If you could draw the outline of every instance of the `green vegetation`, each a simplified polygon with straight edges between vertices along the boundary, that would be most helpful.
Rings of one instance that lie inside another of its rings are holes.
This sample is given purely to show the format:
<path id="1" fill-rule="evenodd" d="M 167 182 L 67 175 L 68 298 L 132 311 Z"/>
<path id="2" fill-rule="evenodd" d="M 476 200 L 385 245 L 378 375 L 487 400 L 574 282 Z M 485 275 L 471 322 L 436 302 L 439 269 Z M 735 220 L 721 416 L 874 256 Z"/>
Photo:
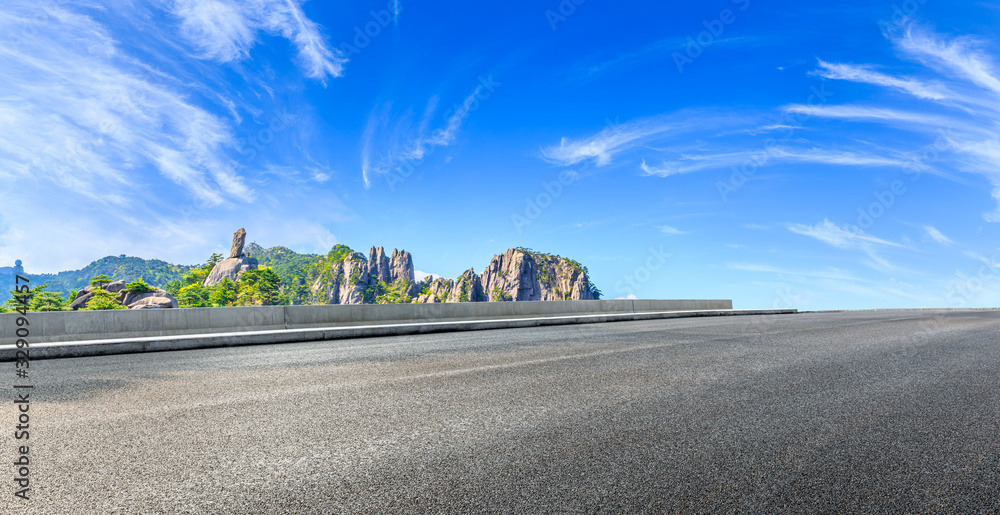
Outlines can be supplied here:
<path id="1" fill-rule="evenodd" d="M 210 257 L 206 264 L 201 267 L 207 269 L 209 273 L 214 267 L 218 263 L 223 260 L 223 256 L 218 253 L 212 253 Z"/>
<path id="2" fill-rule="evenodd" d="M 89 299 L 83 309 L 86 310 L 103 310 L 128 309 L 116 300 L 117 295 L 107 291 L 102 288 L 98 287 L 91 290 L 90 293 L 94 295 Z"/>
<path id="3" fill-rule="evenodd" d="M 37 311 L 66 309 L 78 290 L 88 285 L 101 286 L 120 280 L 132 281 L 125 286 L 127 292 L 146 293 L 161 288 L 177 298 L 180 307 L 210 307 L 221 306 L 306 304 L 327 301 L 326 295 L 335 285 L 365 288 L 361 296 L 364 303 L 391 303 L 412 302 L 409 283 L 366 285 L 362 280 L 367 264 L 365 256 L 344 245 L 338 244 L 325 254 L 300 254 L 281 246 L 266 249 L 255 243 L 249 243 L 245 252 L 258 260 L 260 270 L 243 273 L 238 281 L 225 280 L 211 287 L 202 284 L 217 263 L 224 259 L 223 254 L 213 253 L 203 264 L 187 266 L 172 265 L 162 261 L 123 256 L 109 256 L 96 261 L 81 270 L 31 276 L 32 284 L 47 283 L 32 290 L 36 292 L 29 309 Z M 553 286 L 558 273 L 570 269 L 582 273 L 594 298 L 600 298 L 601 292 L 590 280 L 588 270 L 577 261 L 518 247 L 536 262 L 539 281 Z M 448 280 L 421 287 L 420 295 L 435 295 L 440 302 L 447 301 L 456 281 Z M 461 276 L 462 285 L 453 301 L 468 302 L 472 295 L 469 271 Z M 492 301 L 512 301 L 511 295 L 495 287 L 489 294 Z M 107 299 L 114 302 L 114 296 L 109 293 L 106 300 L 97 300 L 87 309 L 110 309 Z M 12 300 L 0 306 L 0 312 L 11 309 L 16 303 Z M 349 276 L 344 277 L 344 261 L 351 261 Z M 10 298 L 8 292 L 0 292 L 0 303 Z M 571 295 L 560 291 L 556 294 L 561 298 Z M 314 286 L 324 295 L 315 295 Z M 68 298 L 56 292 L 69 292 Z"/>
<path id="4" fill-rule="evenodd" d="M 361 275 L 361 266 L 355 265 L 352 269 L 350 278 L 348 283 L 352 286 L 356 286 L 360 283 Z"/>
<path id="5" fill-rule="evenodd" d="M 236 301 L 238 297 L 238 284 L 227 277 L 221 280 L 218 284 L 210 288 L 202 288 L 208 294 L 207 305 L 214 307 L 232 306 Z"/>
<path id="6" fill-rule="evenodd" d="M 304 277 L 296 275 L 294 275 L 287 282 L 283 276 L 280 289 L 288 300 L 289 304 L 296 305 L 306 304 L 310 303 L 312 292 Z"/>
<path id="7" fill-rule="evenodd" d="M 182 275 L 194 267 L 181 265 L 173 265 L 158 259 L 146 260 L 139 257 L 119 256 L 109 256 L 95 261 L 80 270 L 66 271 L 55 274 L 26 274 L 32 284 L 48 284 L 52 291 L 61 292 L 69 292 L 73 290 L 80 290 L 89 285 L 93 277 L 103 275 L 107 277 L 109 282 L 120 280 L 133 280 L 138 277 L 143 277 L 152 287 L 162 287 L 172 280 L 179 280 Z M 1 291 L 0 296 L 0 302 L 6 301 L 9 297 L 6 291 Z"/>
<path id="8" fill-rule="evenodd" d="M 499 286 L 495 286 L 491 293 L 491 301 L 495 302 L 512 301 L 512 296 L 508 293 L 500 289 Z"/>
<path id="9" fill-rule="evenodd" d="M 515 250 L 519 250 L 533 257 L 538 265 L 538 275 L 539 281 L 548 284 L 552 284 L 552 271 L 559 262 L 561 260 L 569 266 L 570 271 L 575 272 L 582 273 L 589 289 L 595 300 L 599 300 L 602 294 L 601 290 L 591 282 L 588 269 L 576 260 L 565 258 L 556 254 L 549 254 L 541 253 L 525 247 L 516 247 Z M 571 297 L 571 293 L 567 293 L 565 297 L 568 301 Z M 552 268 L 548 266 L 550 263 Z"/>
<path id="10" fill-rule="evenodd" d="M 43 284 L 29 289 L 25 292 L 19 292 L 15 290 L 10 291 L 10 297 L 5 304 L 0 305 L 0 313 L 23 309 L 23 305 L 22 301 L 27 298 L 28 307 L 27 310 L 36 312 L 43 311 L 59 311 L 63 310 L 68 306 L 69 302 L 63 298 L 62 293 L 46 291 L 49 285 Z"/>
<path id="11" fill-rule="evenodd" d="M 32 299 L 30 303 L 30 311 L 62 311 L 68 307 L 69 301 L 63 298 L 62 293 L 58 292 L 52 292 L 44 291 L 48 286 L 44 284 L 32 289 Z"/>
<path id="12" fill-rule="evenodd" d="M 334 286 L 343 284 L 345 279 L 342 266 L 345 261 L 353 261 L 351 276 L 347 279 L 352 286 L 359 285 L 365 258 L 348 246 L 337 244 L 325 255 L 297 254 L 285 248 L 281 253 L 280 262 L 275 260 L 268 263 L 281 278 L 285 294 L 293 304 L 302 304 L 321 300 L 312 298 L 312 285 L 317 283 L 320 290 L 331 290 Z M 288 263 L 284 268 L 281 263 Z"/>
<path id="13" fill-rule="evenodd" d="M 178 302 L 178 306 L 182 308 L 195 307 L 208 307 L 211 291 L 200 284 L 190 284 L 179 289 L 175 296 Z"/>
<path id="14" fill-rule="evenodd" d="M 292 290 L 283 289 L 282 278 L 269 267 L 264 266 L 257 269 L 243 272 L 236 281 L 225 278 L 215 285 L 206 287 L 203 282 L 219 259 L 215 253 L 202 267 L 192 269 L 179 280 L 171 281 L 163 289 L 175 296 L 180 308 L 270 305 L 286 305 L 292 301 L 291 291 L 295 292 L 295 298 L 301 300 L 308 291 L 303 280 L 296 279 L 296 285 L 300 288 Z"/>
<path id="15" fill-rule="evenodd" d="M 377 283 L 381 286 L 380 290 L 385 292 L 375 297 L 375 303 L 381 304 L 398 303 L 411 303 L 413 299 L 408 293 L 410 286 L 410 281 L 401 281 L 393 284 Z"/>
<path id="16" fill-rule="evenodd" d="M 355 254 L 355 251 L 349 247 L 341 244 L 337 244 L 328 254 L 328 258 L 333 262 L 338 263 L 343 262 L 344 259 Z"/>
<path id="17" fill-rule="evenodd" d="M 316 254 L 299 254 L 285 247 L 279 246 L 266 249 L 252 242 L 247 248 L 247 253 L 253 256 L 257 259 L 260 266 L 269 268 L 281 278 L 281 291 L 291 304 L 308 304 L 311 300 L 311 291 L 308 286 L 322 275 L 322 268 L 329 272 L 327 278 L 332 284 L 332 265 L 333 261 L 341 262 L 343 258 L 345 248 L 347 255 L 354 253 L 348 247 L 341 245 L 336 246 L 326 257 Z M 325 261 L 325 266 L 320 266 L 320 260 Z"/>
<path id="18" fill-rule="evenodd" d="M 92 278 L 90 282 L 90 286 L 101 288 L 106 284 L 112 282 L 110 278 L 106 274 L 102 274 Z"/>
<path id="19" fill-rule="evenodd" d="M 156 291 L 156 289 L 147 284 L 141 276 L 137 281 L 126 284 L 124 291 L 128 292 L 139 293 L 150 293 Z"/>
<path id="20" fill-rule="evenodd" d="M 178 279 L 171 280 L 162 287 L 168 293 L 177 297 L 180 307 L 206 307 L 208 300 L 208 292 L 203 292 L 196 288 L 188 288 L 192 286 L 200 286 L 220 259 L 221 255 L 213 253 L 205 264 L 198 267 L 192 267 Z M 180 296 L 182 291 L 186 291 L 187 298 L 196 304 L 190 305 L 181 305 Z"/>
<path id="21" fill-rule="evenodd" d="M 378 282 L 367 287 L 363 294 L 363 303 L 368 304 L 377 303 L 379 297 L 384 296 L 387 292 L 387 285 L 383 282 Z"/>
<path id="22" fill-rule="evenodd" d="M 268 267 L 243 272 L 238 281 L 236 292 L 236 305 L 245 306 L 284 305 L 289 303 L 279 290 L 281 278 Z M 219 288 L 224 282 L 220 282 L 212 288 Z"/>
<path id="23" fill-rule="evenodd" d="M 459 302 L 469 302 L 470 298 L 469 296 L 470 282 L 467 280 L 462 283 L 460 289 L 459 298 Z"/>

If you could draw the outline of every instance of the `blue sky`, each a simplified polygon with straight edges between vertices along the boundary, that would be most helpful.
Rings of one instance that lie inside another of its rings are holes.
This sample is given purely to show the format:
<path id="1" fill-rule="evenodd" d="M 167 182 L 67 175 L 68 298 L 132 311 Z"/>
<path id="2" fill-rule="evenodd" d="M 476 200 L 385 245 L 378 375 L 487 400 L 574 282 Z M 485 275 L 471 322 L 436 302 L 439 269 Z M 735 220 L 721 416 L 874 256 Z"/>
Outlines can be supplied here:
<path id="1" fill-rule="evenodd" d="M 32 274 L 79 268 L 99 257 L 121 253 L 191 265 L 227 249 L 233 231 L 244 226 L 251 241 L 322 253 L 338 242 L 366 252 L 372 244 L 407 249 L 421 272 L 453 277 L 516 245 L 581 260 L 607 298 L 732 298 L 737 307 L 855 308 L 1000 306 L 1000 8 L 994 3 L 926 0 L 822 3 L 737 0 L 694 2 L 499 2 L 444 6 L 410 1 L 341 2 L 252 0 L 6 1 L 0 16 L 0 265 L 20 259 Z"/>

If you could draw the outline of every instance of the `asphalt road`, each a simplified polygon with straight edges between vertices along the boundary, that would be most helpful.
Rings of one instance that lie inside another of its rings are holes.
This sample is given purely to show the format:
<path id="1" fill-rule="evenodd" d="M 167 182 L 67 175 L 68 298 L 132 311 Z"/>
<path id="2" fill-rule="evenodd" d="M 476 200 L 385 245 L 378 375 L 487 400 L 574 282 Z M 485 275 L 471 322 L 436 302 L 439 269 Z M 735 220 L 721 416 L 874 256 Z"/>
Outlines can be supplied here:
<path id="1" fill-rule="evenodd" d="M 636 512 L 666 513 L 825 512 L 997 513 L 1000 500 L 1000 311 L 867 312 L 677 319 L 50 360 L 32 363 L 31 432 L 31 502 L 14 499 L 14 483 L 5 479 L 0 512 L 39 513 Z M 14 438 L 4 427 L 2 478 L 12 477 Z M 17 414 L 5 400 L 0 423 L 12 426 Z"/>

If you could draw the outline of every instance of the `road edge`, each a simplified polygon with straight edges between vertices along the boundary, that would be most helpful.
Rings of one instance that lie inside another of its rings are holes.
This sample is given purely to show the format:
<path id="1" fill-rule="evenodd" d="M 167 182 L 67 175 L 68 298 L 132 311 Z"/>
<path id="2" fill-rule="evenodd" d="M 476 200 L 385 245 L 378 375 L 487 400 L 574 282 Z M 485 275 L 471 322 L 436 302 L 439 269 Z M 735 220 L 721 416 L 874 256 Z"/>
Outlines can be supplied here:
<path id="1" fill-rule="evenodd" d="M 377 325 L 275 330 L 150 337 L 43 343 L 32 344 L 29 349 L 31 360 L 64 358 L 243 346 L 276 344 L 409 335 L 562 325 L 712 316 L 771 315 L 798 313 L 797 309 L 742 309 L 738 310 L 706 310 L 574 315 L 546 317 L 407 323 Z M 0 346 L 0 362 L 15 362 L 18 349 L 13 345 Z"/>

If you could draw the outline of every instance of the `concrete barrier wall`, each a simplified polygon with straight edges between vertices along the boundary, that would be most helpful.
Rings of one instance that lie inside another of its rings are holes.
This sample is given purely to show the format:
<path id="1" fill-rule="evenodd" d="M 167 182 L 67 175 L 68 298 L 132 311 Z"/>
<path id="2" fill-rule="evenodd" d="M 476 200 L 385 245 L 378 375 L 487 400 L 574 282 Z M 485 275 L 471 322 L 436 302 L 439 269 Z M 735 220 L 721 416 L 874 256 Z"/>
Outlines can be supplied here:
<path id="1" fill-rule="evenodd" d="M 89 311 L 29 313 L 29 342 L 36 343 L 217 333 L 348 326 L 414 322 L 477 320 L 582 314 L 621 313 L 732 309 L 732 300 L 598 300 L 588 301 L 502 302 L 426 304 L 284 306 Z M 20 315 L 16 313 L 0 314 L 0 345 L 13 345 L 16 340 L 16 320 Z"/>

